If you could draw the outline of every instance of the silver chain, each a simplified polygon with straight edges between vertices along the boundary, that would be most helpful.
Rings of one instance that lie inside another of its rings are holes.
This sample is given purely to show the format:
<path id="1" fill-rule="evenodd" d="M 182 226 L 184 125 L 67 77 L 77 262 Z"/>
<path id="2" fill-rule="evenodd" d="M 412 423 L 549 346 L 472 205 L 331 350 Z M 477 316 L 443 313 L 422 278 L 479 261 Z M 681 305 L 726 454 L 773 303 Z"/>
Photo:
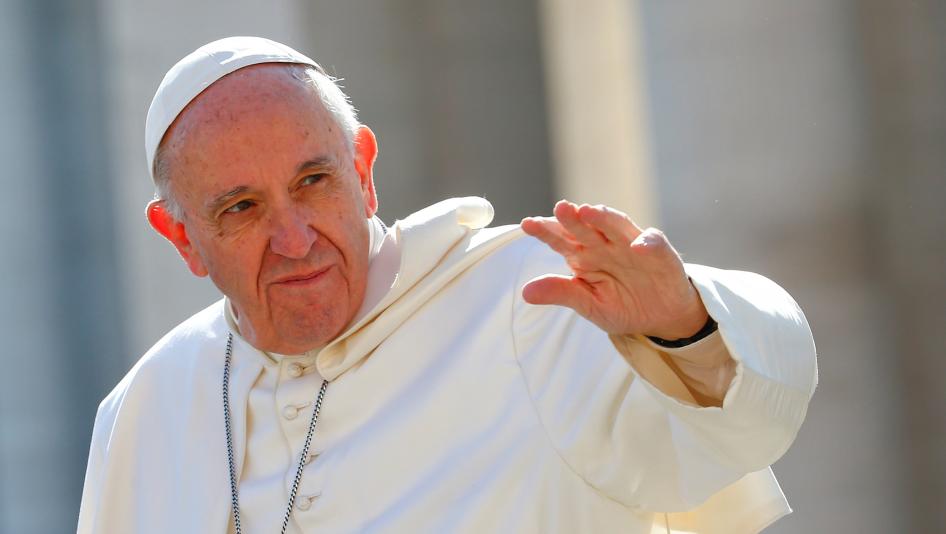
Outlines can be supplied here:
<path id="1" fill-rule="evenodd" d="M 233 444 L 231 426 L 231 415 L 229 401 L 229 380 L 232 351 L 233 335 L 231 331 L 228 336 L 223 377 L 223 404 L 230 486 L 233 517 L 236 534 L 242 534 L 237 484 L 234 462 Z M 286 511 L 281 528 L 281 534 L 285 534 L 287 529 L 305 465 L 320 410 L 328 382 L 324 379 L 316 399 L 304 444 L 291 489 Z"/>

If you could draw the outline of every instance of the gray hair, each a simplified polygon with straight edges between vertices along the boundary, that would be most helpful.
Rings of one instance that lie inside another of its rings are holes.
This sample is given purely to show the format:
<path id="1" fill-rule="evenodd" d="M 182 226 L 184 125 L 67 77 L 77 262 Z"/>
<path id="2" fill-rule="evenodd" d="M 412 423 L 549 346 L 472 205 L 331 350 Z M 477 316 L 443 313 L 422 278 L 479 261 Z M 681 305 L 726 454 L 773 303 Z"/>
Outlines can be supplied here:
<path id="1" fill-rule="evenodd" d="M 320 67 L 301 64 L 286 64 L 293 78 L 311 85 L 316 91 L 322 104 L 332 116 L 344 134 L 349 151 L 353 149 L 355 136 L 361 124 L 357 117 L 357 111 L 351 103 L 350 99 L 343 91 L 339 83 L 342 79 L 329 75 Z M 178 221 L 182 221 L 185 215 L 180 205 L 173 196 L 170 185 L 170 158 L 167 152 L 167 147 L 163 140 L 155 151 L 154 165 L 155 199 L 164 201 L 166 210 Z"/>

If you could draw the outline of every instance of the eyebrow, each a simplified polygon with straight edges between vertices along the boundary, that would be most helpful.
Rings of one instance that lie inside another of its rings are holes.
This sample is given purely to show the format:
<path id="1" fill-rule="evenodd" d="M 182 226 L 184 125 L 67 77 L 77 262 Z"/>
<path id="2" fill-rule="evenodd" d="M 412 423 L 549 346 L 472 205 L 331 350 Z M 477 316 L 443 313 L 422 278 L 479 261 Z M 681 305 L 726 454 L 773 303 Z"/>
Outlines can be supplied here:
<path id="1" fill-rule="evenodd" d="M 238 186 L 216 197 L 205 205 L 211 213 L 216 213 L 221 207 L 233 198 L 246 192 L 250 189 L 246 186 Z"/>
<path id="2" fill-rule="evenodd" d="M 297 168 L 297 174 L 301 173 L 307 170 L 310 170 L 314 168 L 334 168 L 336 165 L 335 158 L 326 155 L 324 156 L 319 156 L 301 163 Z"/>

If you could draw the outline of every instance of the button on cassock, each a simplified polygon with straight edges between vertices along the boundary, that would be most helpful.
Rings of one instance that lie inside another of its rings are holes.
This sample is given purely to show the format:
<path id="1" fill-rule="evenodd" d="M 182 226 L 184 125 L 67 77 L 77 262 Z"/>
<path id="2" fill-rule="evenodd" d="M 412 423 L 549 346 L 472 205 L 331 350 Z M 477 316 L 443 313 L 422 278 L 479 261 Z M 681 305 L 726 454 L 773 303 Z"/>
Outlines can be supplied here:
<path id="1" fill-rule="evenodd" d="M 314 500 L 319 497 L 322 493 L 317 493 L 309 495 L 303 496 L 299 496 L 295 506 L 298 510 L 303 511 L 309 510 Z"/>
<path id="2" fill-rule="evenodd" d="M 282 413 L 284 418 L 288 420 L 294 420 L 298 416 L 299 408 L 292 405 L 288 405 L 283 408 Z"/>
<path id="3" fill-rule="evenodd" d="M 311 405 L 311 403 L 307 402 L 306 403 L 294 405 L 290 404 L 285 406 L 282 411 L 283 417 L 288 420 L 294 420 L 298 415 L 300 410 L 307 407 Z"/>
<path id="4" fill-rule="evenodd" d="M 287 371 L 288 375 L 293 378 L 297 378 L 302 376 L 304 370 L 302 365 L 297 363 L 293 363 L 288 366 Z"/>

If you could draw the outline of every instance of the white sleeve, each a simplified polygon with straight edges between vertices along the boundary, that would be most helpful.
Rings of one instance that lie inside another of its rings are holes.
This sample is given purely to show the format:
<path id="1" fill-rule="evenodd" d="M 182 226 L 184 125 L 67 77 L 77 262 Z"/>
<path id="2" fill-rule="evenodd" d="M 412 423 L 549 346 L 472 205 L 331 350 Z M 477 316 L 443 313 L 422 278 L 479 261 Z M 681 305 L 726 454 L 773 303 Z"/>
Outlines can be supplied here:
<path id="1" fill-rule="evenodd" d="M 564 461 L 592 487 L 625 505 L 660 512 L 689 511 L 731 483 L 774 462 L 789 448 L 803 420 L 817 380 L 814 344 L 805 318 L 791 297 L 773 282 L 754 274 L 687 265 L 687 270 L 711 315 L 719 324 L 720 335 L 736 364 L 736 373 L 725 395 L 722 407 L 700 407 L 693 399 L 683 382 L 648 343 L 624 337 L 619 351 L 607 334 L 565 307 L 528 305 L 521 298 L 521 285 L 538 275 L 569 271 L 562 259 L 541 245 L 532 248 L 523 262 L 515 298 L 512 330 L 519 364 L 539 417 Z"/>

